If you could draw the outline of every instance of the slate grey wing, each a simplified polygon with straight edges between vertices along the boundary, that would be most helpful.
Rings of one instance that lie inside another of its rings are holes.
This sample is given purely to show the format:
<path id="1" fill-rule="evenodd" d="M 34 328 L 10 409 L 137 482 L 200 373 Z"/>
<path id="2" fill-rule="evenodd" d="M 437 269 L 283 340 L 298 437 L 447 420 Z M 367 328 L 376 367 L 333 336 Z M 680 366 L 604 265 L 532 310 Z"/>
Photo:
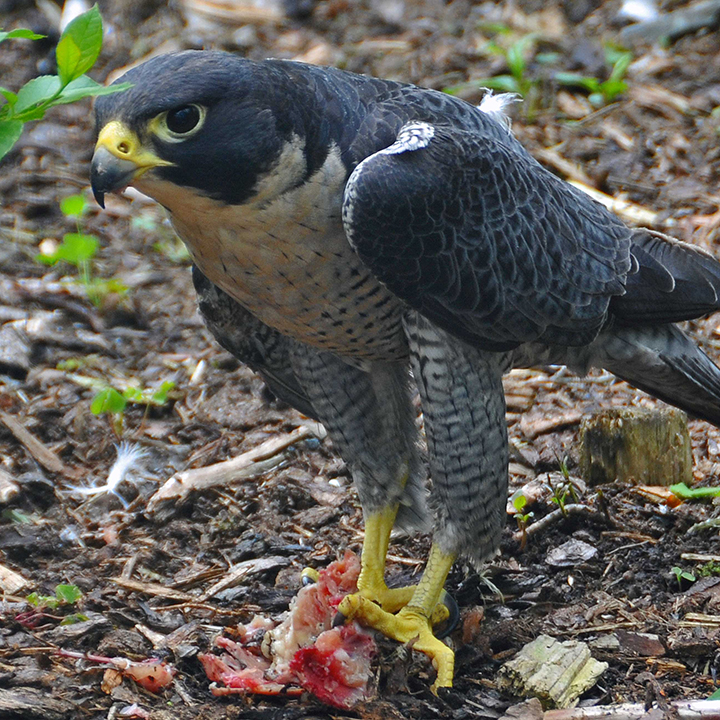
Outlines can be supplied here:
<path id="1" fill-rule="evenodd" d="M 583 373 L 592 366 L 605 368 L 634 386 L 713 424 L 720 427 L 720 369 L 689 336 L 671 323 L 695 318 L 720 310 L 720 263 L 702 249 L 646 229 L 633 230 L 630 250 L 638 267 L 627 277 L 625 294 L 611 298 L 609 311 L 611 320 L 591 344 L 581 347 L 551 346 L 531 342 L 513 351 L 512 364 L 517 367 L 544 364 L 564 364 Z"/>
<path id="2" fill-rule="evenodd" d="M 525 342 L 539 340 L 553 344 L 582 345 L 592 341 L 606 321 L 611 298 L 623 294 L 627 273 L 638 268 L 630 252 L 631 231 L 605 208 L 549 173 L 528 155 L 491 134 L 423 123 L 404 125 L 393 145 L 363 160 L 351 174 L 345 190 L 342 219 L 350 243 L 380 281 L 405 302 L 450 334 L 487 350 L 509 350 Z"/>
<path id="3" fill-rule="evenodd" d="M 309 417 L 319 419 L 310 399 L 298 380 L 291 366 L 291 345 L 293 341 L 261 322 L 240 304 L 206 278 L 197 267 L 193 266 L 193 282 L 197 293 L 199 310 L 207 327 L 222 347 L 261 376 L 276 397 Z"/>
<path id="4" fill-rule="evenodd" d="M 645 229 L 633 230 L 631 242 L 631 253 L 637 261 L 638 270 L 628 275 L 625 294 L 611 299 L 610 310 L 617 323 L 632 326 L 641 326 L 649 324 L 672 323 L 697 318 L 717 311 L 720 307 L 720 263 L 703 249 L 675 239 L 658 232 Z"/>

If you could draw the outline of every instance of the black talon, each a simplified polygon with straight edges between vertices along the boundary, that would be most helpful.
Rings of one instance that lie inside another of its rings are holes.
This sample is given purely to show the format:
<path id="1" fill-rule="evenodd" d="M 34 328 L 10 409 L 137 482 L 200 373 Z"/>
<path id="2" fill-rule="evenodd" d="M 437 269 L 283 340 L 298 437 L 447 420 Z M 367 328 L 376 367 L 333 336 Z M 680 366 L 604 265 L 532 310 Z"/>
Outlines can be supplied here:
<path id="1" fill-rule="evenodd" d="M 443 590 L 441 601 L 444 606 L 448 609 L 449 615 L 444 621 L 433 627 L 433 633 L 438 639 L 442 639 L 448 636 L 458 626 L 460 619 L 460 614 L 459 607 L 453 596 L 448 593 L 447 591 Z"/>
<path id="2" fill-rule="evenodd" d="M 343 626 L 347 621 L 347 617 L 342 613 L 338 611 L 335 615 L 332 622 L 332 628 Z"/>

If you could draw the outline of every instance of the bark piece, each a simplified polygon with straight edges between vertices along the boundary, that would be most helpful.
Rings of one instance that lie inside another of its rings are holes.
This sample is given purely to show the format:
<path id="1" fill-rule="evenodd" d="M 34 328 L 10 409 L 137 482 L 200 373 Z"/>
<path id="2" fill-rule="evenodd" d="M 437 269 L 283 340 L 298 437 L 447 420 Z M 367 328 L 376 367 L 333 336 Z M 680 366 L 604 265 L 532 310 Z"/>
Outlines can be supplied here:
<path id="1" fill-rule="evenodd" d="M 0 689 L 0 717 L 9 719 L 14 718 L 25 720 L 65 720 L 73 716 L 75 712 L 79 712 L 78 707 L 73 703 L 50 696 L 47 691 L 29 687 L 16 687 L 11 689 Z"/>
<path id="2" fill-rule="evenodd" d="M 649 633 L 639 633 L 618 629 L 615 633 L 619 641 L 621 650 L 626 653 L 639 656 L 648 657 L 656 657 L 665 655 L 665 648 L 658 635 Z"/>
<path id="3" fill-rule="evenodd" d="M 638 484 L 668 486 L 681 482 L 692 483 L 692 454 L 686 414 L 674 409 L 650 410 L 635 408 L 613 408 L 583 420 L 580 430 L 580 463 L 582 475 L 589 484 L 594 485 L 606 483 L 616 480 Z"/>
<path id="4" fill-rule="evenodd" d="M 597 548 L 581 540 L 573 538 L 558 546 L 550 549 L 546 556 L 545 562 L 549 565 L 555 567 L 572 567 L 587 562 L 596 556 L 598 551 Z"/>
<path id="5" fill-rule="evenodd" d="M 532 642 L 528 644 L 510 661 L 501 668 L 498 678 L 498 687 L 517 695 L 537 697 L 545 707 L 569 708 L 575 705 L 580 695 L 594 685 L 597 680 L 608 667 L 607 663 L 597 661 L 592 657 L 587 643 L 575 641 L 560 642 L 546 635 L 541 635 Z"/>

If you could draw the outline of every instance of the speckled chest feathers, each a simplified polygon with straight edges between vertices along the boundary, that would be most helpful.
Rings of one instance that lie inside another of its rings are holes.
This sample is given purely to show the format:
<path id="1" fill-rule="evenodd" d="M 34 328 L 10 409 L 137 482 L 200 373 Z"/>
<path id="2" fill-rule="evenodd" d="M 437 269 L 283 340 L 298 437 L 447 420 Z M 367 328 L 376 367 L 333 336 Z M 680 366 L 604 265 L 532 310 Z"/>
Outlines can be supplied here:
<path id="1" fill-rule="evenodd" d="M 299 183 L 306 171 L 302 140 L 295 135 L 285 146 L 271 170 L 258 180 L 253 197 L 242 204 L 228 205 L 203 196 L 196 191 L 156 179 L 142 179 L 136 183 L 139 189 L 155 198 L 169 210 L 173 226 L 187 245 L 196 265 L 212 281 L 268 325 L 303 342 L 357 360 L 393 360 L 408 354 L 401 321 L 402 306 L 370 273 L 347 243 L 341 220 L 342 195 L 347 175 L 337 148 L 332 148 L 322 166 L 307 180 Z"/>

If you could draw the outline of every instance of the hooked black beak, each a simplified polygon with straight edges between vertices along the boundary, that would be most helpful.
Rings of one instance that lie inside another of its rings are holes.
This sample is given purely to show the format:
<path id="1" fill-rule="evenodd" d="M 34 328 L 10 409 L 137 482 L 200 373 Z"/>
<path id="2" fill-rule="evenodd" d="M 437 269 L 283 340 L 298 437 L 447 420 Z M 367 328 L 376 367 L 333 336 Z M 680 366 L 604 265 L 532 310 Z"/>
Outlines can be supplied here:
<path id="1" fill-rule="evenodd" d="M 104 200 L 105 193 L 121 189 L 130 184 L 138 170 L 138 166 L 134 161 L 121 159 L 109 151 L 106 147 L 98 146 L 92 158 L 90 178 L 93 194 L 98 204 L 103 208 L 105 207 Z"/>
<path id="2" fill-rule="evenodd" d="M 146 172 L 158 167 L 172 165 L 172 163 L 161 158 L 151 149 L 144 147 L 138 135 L 122 122 L 115 120 L 106 124 L 100 131 L 92 160 L 90 178 L 94 196 L 99 205 L 104 208 L 104 194 L 123 189 Z"/>

